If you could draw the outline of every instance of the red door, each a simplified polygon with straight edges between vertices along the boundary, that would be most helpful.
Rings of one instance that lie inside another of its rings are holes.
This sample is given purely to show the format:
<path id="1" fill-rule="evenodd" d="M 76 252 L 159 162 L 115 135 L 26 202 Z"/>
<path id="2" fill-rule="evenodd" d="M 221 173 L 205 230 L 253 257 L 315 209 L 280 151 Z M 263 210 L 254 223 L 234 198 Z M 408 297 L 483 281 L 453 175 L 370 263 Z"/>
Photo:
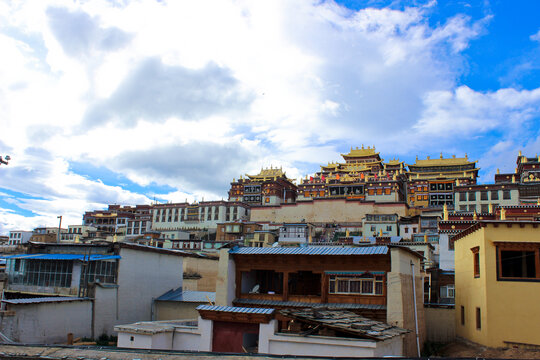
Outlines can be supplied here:
<path id="1" fill-rule="evenodd" d="M 244 349 L 250 351 L 254 346 L 254 341 L 258 341 L 259 324 L 240 323 L 232 322 L 213 321 L 213 327 L 212 352 L 244 353 Z"/>

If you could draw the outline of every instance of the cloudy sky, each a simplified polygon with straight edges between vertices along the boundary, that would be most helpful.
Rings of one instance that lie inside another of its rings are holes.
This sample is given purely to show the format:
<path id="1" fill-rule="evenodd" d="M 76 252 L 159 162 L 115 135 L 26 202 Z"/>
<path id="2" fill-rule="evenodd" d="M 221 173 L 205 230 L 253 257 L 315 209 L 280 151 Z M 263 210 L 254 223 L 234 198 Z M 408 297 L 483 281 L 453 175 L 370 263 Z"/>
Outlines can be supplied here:
<path id="1" fill-rule="evenodd" d="M 374 145 L 385 159 L 399 158 L 413 163 L 415 156 L 467 156 L 478 161 L 482 182 L 491 182 L 496 168 L 512 172 L 518 149 L 531 156 L 540 152 L 540 1 L 344 1 L 275 0 L 161 1 L 70 1 L 0 1 L 0 155 L 13 158 L 7 166 L 0 165 L 0 235 L 12 230 L 57 225 L 57 215 L 64 215 L 64 225 L 81 223 L 84 211 L 103 208 L 108 204 L 137 204 L 161 201 L 208 200 L 226 198 L 230 180 L 246 173 L 257 173 L 262 166 L 282 166 L 293 179 L 318 171 L 319 165 L 336 160 L 352 146 Z"/>

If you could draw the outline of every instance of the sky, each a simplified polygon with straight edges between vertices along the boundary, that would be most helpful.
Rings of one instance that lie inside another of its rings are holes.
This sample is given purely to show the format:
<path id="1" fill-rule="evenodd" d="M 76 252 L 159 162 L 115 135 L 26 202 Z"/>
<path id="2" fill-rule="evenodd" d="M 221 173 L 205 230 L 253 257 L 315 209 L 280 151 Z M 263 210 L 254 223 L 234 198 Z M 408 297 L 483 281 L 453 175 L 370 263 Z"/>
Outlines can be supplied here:
<path id="1" fill-rule="evenodd" d="M 258 173 L 262 167 L 281 167 L 295 180 L 320 170 L 320 165 L 339 160 L 353 146 L 375 146 L 385 160 L 397 158 L 408 163 L 427 156 L 466 156 L 479 162 L 481 183 L 492 183 L 495 170 L 513 171 L 518 150 L 531 157 L 540 152 L 540 1 L 406 1 L 212 0 L 190 1 L 170 0 L 44 1 L 0 1 L 0 156 L 10 155 L 9 165 L 0 165 L 0 234 L 43 226 L 58 226 L 57 216 L 63 216 L 63 226 L 81 224 L 83 212 L 105 208 L 109 203 L 126 205 L 226 199 L 230 182 L 241 175 Z"/>

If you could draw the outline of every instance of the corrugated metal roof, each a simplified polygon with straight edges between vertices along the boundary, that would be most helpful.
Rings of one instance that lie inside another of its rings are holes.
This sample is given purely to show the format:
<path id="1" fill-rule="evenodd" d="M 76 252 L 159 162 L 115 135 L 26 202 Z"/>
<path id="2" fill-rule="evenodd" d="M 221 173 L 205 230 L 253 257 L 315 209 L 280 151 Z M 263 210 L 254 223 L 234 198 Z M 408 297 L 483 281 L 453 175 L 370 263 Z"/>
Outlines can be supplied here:
<path id="1" fill-rule="evenodd" d="M 9 304 L 32 304 L 41 303 L 60 302 L 79 301 L 86 300 L 90 300 L 89 298 L 71 297 L 37 297 L 33 298 L 29 298 L 11 299 L 5 299 L 1 301 Z"/>
<path id="2" fill-rule="evenodd" d="M 234 248 L 229 251 L 231 254 L 252 255 L 272 255 L 276 254 L 283 255 L 371 255 L 388 254 L 388 246 L 378 246 L 352 247 L 314 246 L 312 247 L 308 246 L 306 247 L 270 247 L 266 248 L 252 247 L 242 247 Z"/>
<path id="3" fill-rule="evenodd" d="M 49 260 L 75 260 L 84 261 L 88 260 L 88 254 L 22 254 L 20 255 L 5 256 L 6 259 L 26 259 Z M 91 254 L 88 261 L 94 261 L 114 259 L 119 259 L 122 257 L 118 255 Z"/>
<path id="4" fill-rule="evenodd" d="M 364 304 L 330 303 L 312 303 L 302 302 L 286 301 L 272 300 L 250 299 L 236 299 L 232 302 L 239 304 L 267 306 L 292 307 L 304 308 L 305 307 L 324 307 L 330 309 L 358 309 L 381 310 L 386 310 L 386 305 L 368 304 Z"/>
<path id="5" fill-rule="evenodd" d="M 160 301 L 168 301 L 191 302 L 200 302 L 207 303 L 209 300 L 213 302 L 215 301 L 215 292 L 194 291 L 188 290 L 183 290 L 181 287 L 175 290 L 172 289 L 166 293 L 162 295 L 155 300 Z"/>
<path id="6" fill-rule="evenodd" d="M 237 313 L 244 313 L 265 314 L 271 314 L 276 310 L 267 308 L 250 308 L 240 307 L 222 306 L 200 305 L 196 308 L 197 310 L 212 311 L 226 312 Z"/>

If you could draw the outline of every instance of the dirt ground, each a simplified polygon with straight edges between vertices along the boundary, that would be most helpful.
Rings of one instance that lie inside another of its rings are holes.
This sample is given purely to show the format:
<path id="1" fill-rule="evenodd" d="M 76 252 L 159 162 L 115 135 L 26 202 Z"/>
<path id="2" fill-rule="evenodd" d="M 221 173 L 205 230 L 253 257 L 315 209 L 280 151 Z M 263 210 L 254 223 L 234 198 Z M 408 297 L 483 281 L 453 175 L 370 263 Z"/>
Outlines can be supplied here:
<path id="1" fill-rule="evenodd" d="M 540 350 L 532 350 L 515 348 L 501 349 L 496 349 L 484 347 L 472 344 L 467 344 L 460 342 L 455 342 L 443 346 L 437 350 L 437 356 L 445 357 L 466 358 L 487 358 L 510 359 L 540 359 Z"/>

